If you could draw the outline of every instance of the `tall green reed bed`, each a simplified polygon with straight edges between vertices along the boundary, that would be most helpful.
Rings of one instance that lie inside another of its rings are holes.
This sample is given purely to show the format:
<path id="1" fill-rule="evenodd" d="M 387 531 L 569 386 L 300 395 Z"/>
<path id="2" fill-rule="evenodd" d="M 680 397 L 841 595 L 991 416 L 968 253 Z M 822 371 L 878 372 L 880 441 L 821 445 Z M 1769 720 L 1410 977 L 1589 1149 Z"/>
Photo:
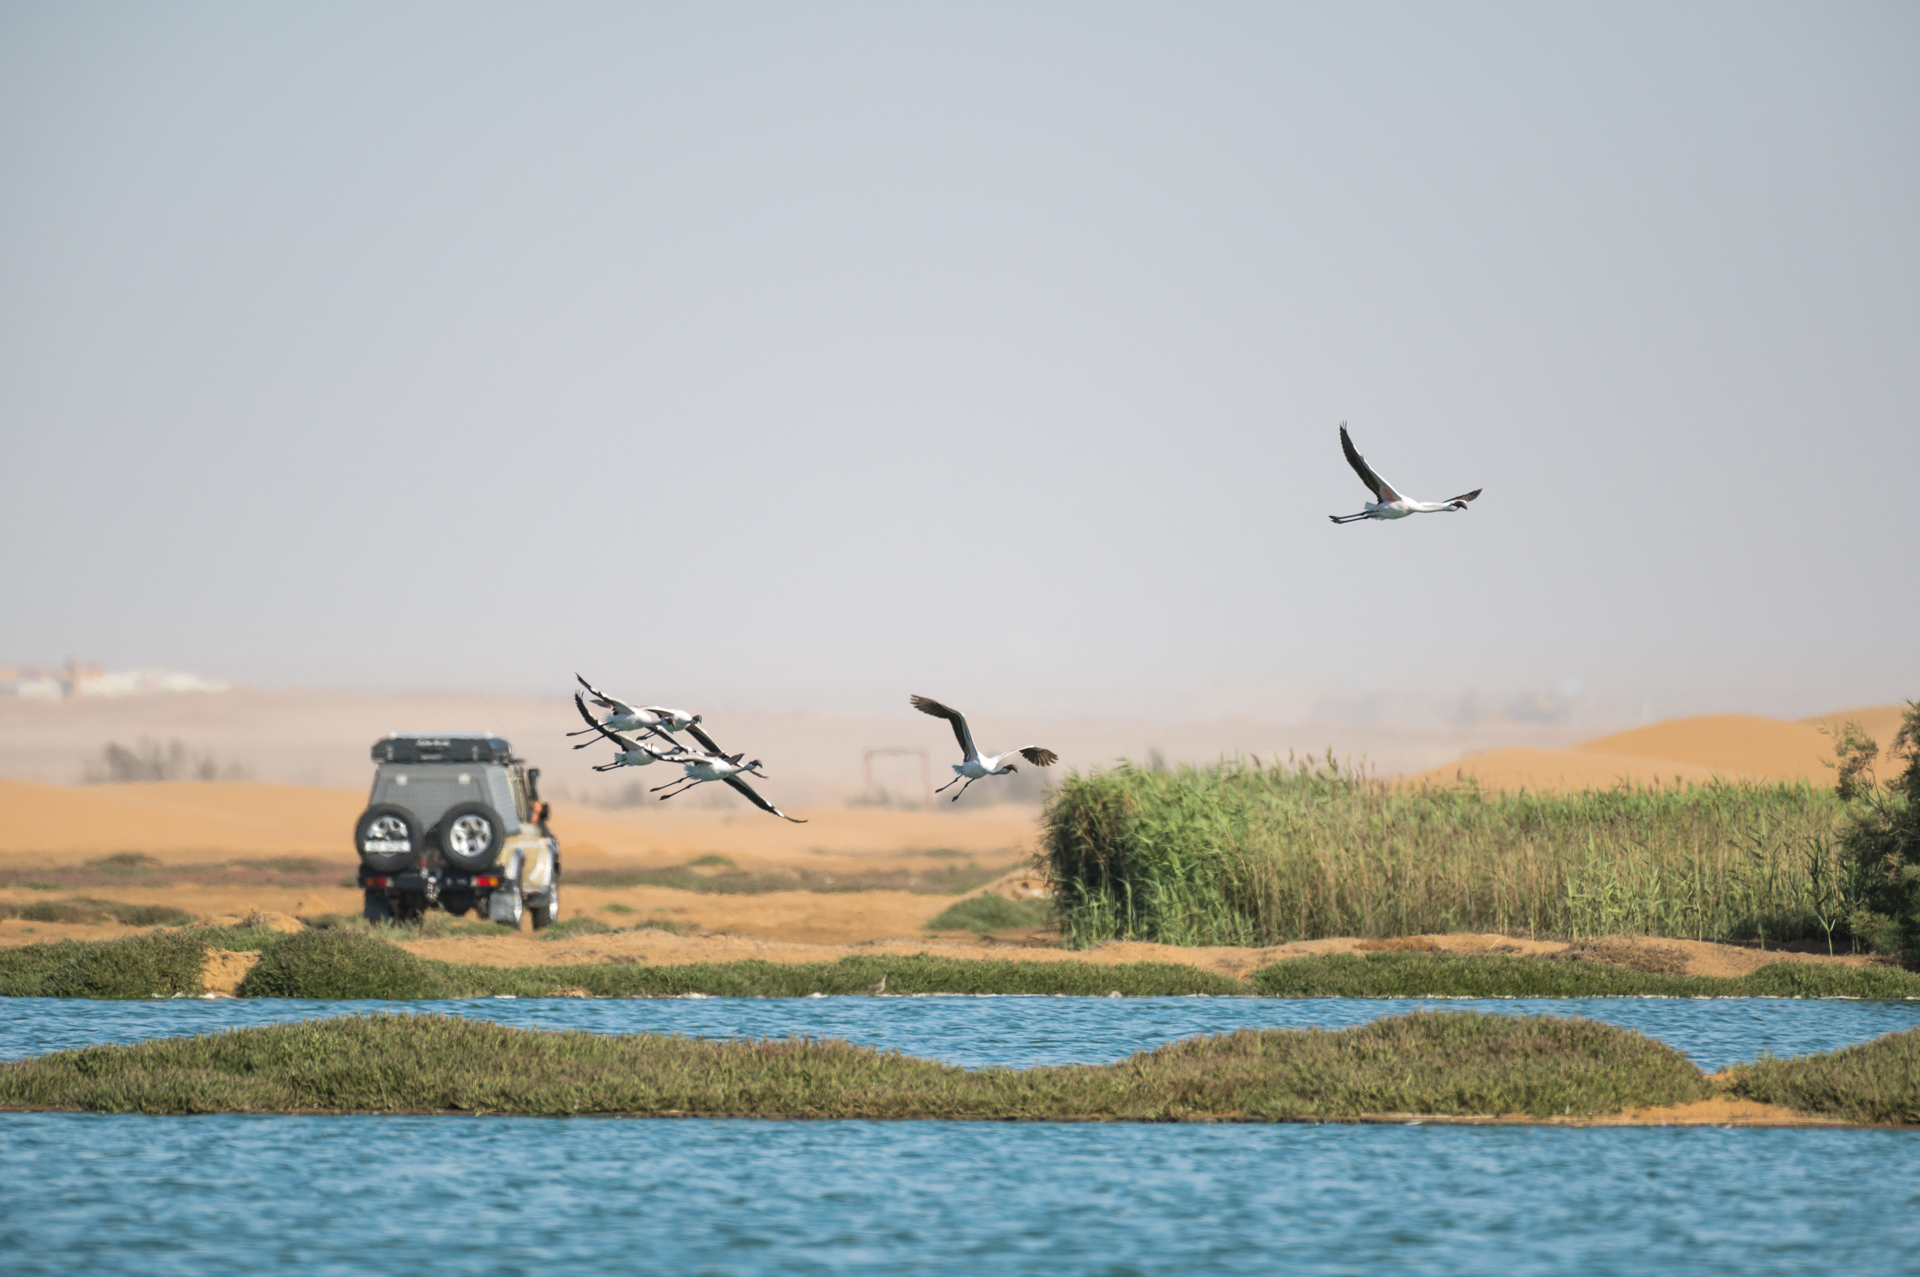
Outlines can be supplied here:
<path id="1" fill-rule="evenodd" d="M 1063 924 L 1070 945 L 1134 938 L 1178 945 L 1261 945 L 1309 938 L 1484 931 L 1565 939 L 1627 933 L 1702 939 L 1831 939 L 1852 905 L 1853 888 L 1836 834 L 1849 808 L 1837 794 L 1802 784 L 1717 783 L 1673 789 L 1623 788 L 1563 795 L 1488 793 L 1473 787 L 1407 788 L 1367 778 L 1330 760 L 1325 765 L 1229 762 L 1173 771 L 1131 767 L 1069 777 L 1050 799 L 1044 817 L 1044 855 L 1062 890 Z"/>

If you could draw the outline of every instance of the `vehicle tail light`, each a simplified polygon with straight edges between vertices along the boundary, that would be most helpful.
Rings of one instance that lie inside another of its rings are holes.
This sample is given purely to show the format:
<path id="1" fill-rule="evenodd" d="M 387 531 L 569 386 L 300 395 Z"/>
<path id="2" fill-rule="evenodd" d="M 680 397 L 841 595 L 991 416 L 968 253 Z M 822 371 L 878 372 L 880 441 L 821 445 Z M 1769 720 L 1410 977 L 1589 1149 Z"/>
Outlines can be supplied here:
<path id="1" fill-rule="evenodd" d="M 385 887 L 390 885 L 391 880 L 386 877 L 370 877 L 365 880 L 365 885 L 371 887 Z"/>
<path id="2" fill-rule="evenodd" d="M 497 877 L 475 877 L 472 881 L 474 887 L 498 887 L 501 883 L 501 879 Z"/>

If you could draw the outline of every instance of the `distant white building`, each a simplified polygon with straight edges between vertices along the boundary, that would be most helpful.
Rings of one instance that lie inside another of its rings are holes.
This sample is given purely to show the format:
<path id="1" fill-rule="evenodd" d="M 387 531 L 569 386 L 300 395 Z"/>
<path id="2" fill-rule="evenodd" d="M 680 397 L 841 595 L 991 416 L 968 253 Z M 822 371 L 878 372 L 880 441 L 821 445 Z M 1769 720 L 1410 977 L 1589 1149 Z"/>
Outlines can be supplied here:
<path id="1" fill-rule="evenodd" d="M 52 701 L 83 698 L 108 698 L 201 692 L 228 691 L 230 684 L 182 672 L 158 670 L 131 670 L 109 671 L 74 660 L 58 670 L 0 668 L 0 696 L 12 696 L 22 699 Z"/>

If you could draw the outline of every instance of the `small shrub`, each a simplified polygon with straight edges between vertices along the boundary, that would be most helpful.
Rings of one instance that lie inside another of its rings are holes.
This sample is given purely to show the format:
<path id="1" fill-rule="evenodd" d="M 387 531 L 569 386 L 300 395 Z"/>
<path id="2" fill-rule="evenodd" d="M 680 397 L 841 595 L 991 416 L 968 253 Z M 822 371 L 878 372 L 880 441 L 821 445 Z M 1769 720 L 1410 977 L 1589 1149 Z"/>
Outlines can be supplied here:
<path id="1" fill-rule="evenodd" d="M 86 862 L 107 874 L 118 877 L 126 877 L 147 869 L 158 867 L 162 864 L 157 858 L 138 852 L 123 852 Z"/>

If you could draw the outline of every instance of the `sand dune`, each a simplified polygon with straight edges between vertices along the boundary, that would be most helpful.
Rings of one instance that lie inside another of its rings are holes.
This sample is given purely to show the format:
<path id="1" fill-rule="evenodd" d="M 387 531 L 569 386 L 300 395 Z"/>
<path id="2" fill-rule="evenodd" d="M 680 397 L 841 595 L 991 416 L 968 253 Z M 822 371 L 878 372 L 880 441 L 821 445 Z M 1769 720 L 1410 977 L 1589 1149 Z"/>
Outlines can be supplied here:
<path id="1" fill-rule="evenodd" d="M 353 823 L 365 806 L 365 792 L 226 782 L 110 785 L 71 787 L 0 780 L 0 855 L 43 854 L 61 859 L 136 850 L 171 862 L 222 857 L 333 854 L 351 860 Z"/>
<path id="2" fill-rule="evenodd" d="M 1677 719 L 1603 737 L 1564 749 L 1507 748 L 1477 755 L 1407 777 L 1413 784 L 1447 784 L 1469 777 L 1485 788 L 1564 791 L 1621 784 L 1662 785 L 1703 782 L 1715 778 L 1807 782 L 1816 785 L 1832 784 L 1833 735 L 1839 725 L 1852 720 L 1879 742 L 1885 760 L 1901 718 L 1902 706 L 1881 706 L 1791 721 L 1744 715 L 1716 715 Z M 1883 778 L 1894 769 L 1882 765 Z"/>
<path id="3" fill-rule="evenodd" d="M 34 855 L 58 863 L 134 850 L 174 865 L 240 857 L 317 856 L 338 858 L 349 874 L 353 865 L 352 827 L 366 803 L 365 792 L 226 782 L 63 786 L 0 780 L 0 857 L 12 863 Z M 707 852 L 725 855 L 743 870 L 758 871 L 798 865 L 832 872 L 841 867 L 885 868 L 904 855 L 923 862 L 928 851 L 949 851 L 984 859 L 1011 860 L 1031 846 L 1035 825 L 1033 808 L 1000 806 L 931 814 L 875 809 L 828 808 L 798 813 L 809 819 L 803 826 L 779 821 L 756 811 L 599 811 L 556 803 L 552 824 L 574 866 L 605 862 L 674 866 Z"/>

